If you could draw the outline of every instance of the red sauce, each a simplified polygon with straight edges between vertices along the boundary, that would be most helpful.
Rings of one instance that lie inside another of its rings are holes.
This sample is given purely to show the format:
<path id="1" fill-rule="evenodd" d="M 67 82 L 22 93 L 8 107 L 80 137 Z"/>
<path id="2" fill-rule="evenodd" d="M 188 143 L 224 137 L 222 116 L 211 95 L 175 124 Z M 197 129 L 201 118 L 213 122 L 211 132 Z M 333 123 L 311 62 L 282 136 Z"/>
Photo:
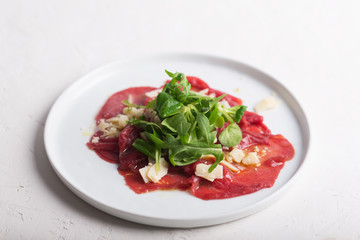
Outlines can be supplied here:
<path id="1" fill-rule="evenodd" d="M 138 170 L 148 164 L 147 157 L 132 147 L 132 144 L 139 136 L 141 129 L 135 126 L 127 125 L 120 133 L 119 138 L 101 138 L 102 132 L 96 132 L 90 140 L 87 146 L 98 154 L 103 159 L 109 162 L 118 164 L 118 171 L 125 179 L 127 185 L 136 193 L 145 193 L 150 191 L 175 189 L 188 191 L 195 196 L 204 200 L 229 198 L 243 195 L 258 191 L 260 189 L 272 187 L 284 165 L 285 161 L 292 159 L 294 155 L 294 149 L 290 142 L 281 135 L 273 135 L 263 122 L 263 117 L 252 112 L 246 111 L 239 125 L 243 134 L 243 138 L 238 147 L 242 149 L 246 152 L 258 151 L 258 157 L 261 162 L 261 166 L 255 167 L 247 166 L 238 173 L 234 173 L 225 166 L 223 179 L 215 179 L 213 183 L 196 176 L 194 173 L 197 164 L 205 162 L 211 163 L 215 160 L 207 159 L 200 159 L 193 164 L 182 167 L 176 167 L 170 166 L 168 173 L 157 183 L 150 182 L 145 184 Z M 125 106 L 122 101 L 127 100 L 130 93 L 133 98 L 135 104 L 144 104 L 150 100 L 144 94 L 155 89 L 150 87 L 138 87 L 136 88 L 130 88 L 119 92 L 110 97 L 97 115 L 96 120 L 113 117 L 122 112 Z M 216 97 L 221 96 L 223 92 L 210 88 L 205 82 L 198 78 L 194 77 L 186 77 L 192 86 L 192 91 L 199 91 L 208 88 L 210 93 L 214 93 Z M 231 106 L 242 104 L 242 100 L 228 94 L 225 98 Z M 93 137 L 99 137 L 99 143 L 91 143 Z M 217 130 L 219 134 L 225 128 Z"/>

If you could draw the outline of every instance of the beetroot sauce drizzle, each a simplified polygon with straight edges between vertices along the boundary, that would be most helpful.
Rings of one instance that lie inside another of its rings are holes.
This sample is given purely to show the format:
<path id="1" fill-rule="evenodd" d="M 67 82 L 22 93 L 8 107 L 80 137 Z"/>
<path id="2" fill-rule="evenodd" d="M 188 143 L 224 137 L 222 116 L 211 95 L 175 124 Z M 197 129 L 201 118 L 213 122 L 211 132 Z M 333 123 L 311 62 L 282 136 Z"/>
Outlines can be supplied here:
<path id="1" fill-rule="evenodd" d="M 266 151 L 266 155 L 260 158 L 261 165 L 257 167 L 246 167 L 239 173 L 234 173 L 224 166 L 223 179 L 214 179 L 214 182 L 210 182 L 195 175 L 195 169 L 197 164 L 202 163 L 207 163 L 212 164 L 211 160 L 199 159 L 196 163 L 181 167 L 174 167 L 170 165 L 168 172 L 159 182 L 155 183 L 149 182 L 145 184 L 138 170 L 147 165 L 148 161 L 147 157 L 132 146 L 133 142 L 138 138 L 142 129 L 136 126 L 127 125 L 120 133 L 119 138 L 109 138 L 101 137 L 102 132 L 98 131 L 91 137 L 87 145 L 90 149 L 95 151 L 98 156 L 104 160 L 114 164 L 118 164 L 118 171 L 124 178 L 128 186 L 136 193 L 145 193 L 150 191 L 159 190 L 177 189 L 184 191 L 188 191 L 196 197 L 206 200 L 213 199 L 221 199 L 244 195 L 266 188 L 272 187 L 284 165 L 285 161 L 292 159 L 295 153 L 293 147 L 290 142 L 281 135 L 273 135 L 269 129 L 263 123 L 263 117 L 253 112 L 246 111 L 239 124 L 243 134 L 243 138 L 238 147 L 246 151 L 252 151 L 255 147 L 260 151 Z M 143 105 L 152 100 L 144 95 L 145 93 L 157 89 L 152 87 L 136 87 L 123 90 L 112 95 L 100 110 L 95 119 L 97 123 L 102 119 L 107 119 L 115 116 L 121 113 L 126 106 L 122 101 L 127 100 L 131 93 L 134 104 Z M 187 76 L 192 91 L 197 91 L 208 89 L 208 94 L 215 94 L 216 97 L 223 95 L 223 92 L 211 88 L 203 81 L 196 77 Z M 241 105 L 243 100 L 227 94 L 224 100 L 228 101 L 230 106 Z M 99 137 L 98 142 L 92 142 L 93 137 Z M 218 130 L 219 135 L 223 128 Z"/>

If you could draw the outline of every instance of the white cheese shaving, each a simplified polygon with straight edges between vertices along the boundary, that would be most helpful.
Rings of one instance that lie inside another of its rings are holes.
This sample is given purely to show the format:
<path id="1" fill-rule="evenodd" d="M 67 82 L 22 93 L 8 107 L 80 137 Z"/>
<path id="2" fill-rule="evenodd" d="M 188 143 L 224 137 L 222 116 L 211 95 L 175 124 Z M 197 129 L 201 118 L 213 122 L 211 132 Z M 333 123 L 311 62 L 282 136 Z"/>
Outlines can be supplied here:
<path id="1" fill-rule="evenodd" d="M 123 113 L 129 117 L 130 118 L 134 117 L 137 118 L 141 117 L 144 113 L 144 109 L 140 108 L 130 107 L 126 107 L 128 108 L 124 108 Z"/>
<path id="2" fill-rule="evenodd" d="M 260 161 L 257 156 L 257 153 L 255 152 L 252 152 L 248 153 L 246 157 L 243 160 L 242 158 L 242 163 L 245 165 L 256 165 L 256 166 L 260 165 Z"/>
<path id="3" fill-rule="evenodd" d="M 160 89 L 156 89 L 146 93 L 144 94 L 148 97 L 153 98 L 157 97 L 157 95 L 162 91 L 161 87 Z"/>
<path id="4" fill-rule="evenodd" d="M 235 172 L 239 172 L 240 170 L 232 164 L 228 162 L 223 160 L 224 161 L 222 161 L 219 163 L 225 166 L 231 170 L 231 171 Z"/>
<path id="5" fill-rule="evenodd" d="M 104 120 L 105 119 L 100 119 L 100 121 L 96 128 L 97 130 L 103 132 L 103 135 L 101 136 L 108 137 L 115 137 L 119 136 L 120 131 L 127 125 L 127 121 L 129 120 L 128 116 L 121 114 L 120 114 L 115 117 Z"/>
<path id="6" fill-rule="evenodd" d="M 269 110 L 276 108 L 280 103 L 281 101 L 277 99 L 273 96 L 268 96 L 263 99 L 255 105 L 254 110 L 257 114 L 258 113 Z"/>
<path id="7" fill-rule="evenodd" d="M 208 171 L 211 165 L 200 163 L 201 164 L 197 164 L 196 167 L 195 175 L 203 178 L 208 180 L 212 182 L 216 179 L 222 179 L 223 177 L 223 166 L 219 165 L 216 166 L 210 174 Z"/>
<path id="8" fill-rule="evenodd" d="M 215 156 L 211 155 L 202 155 L 200 158 L 205 160 L 212 161 L 215 159 Z"/>
<path id="9" fill-rule="evenodd" d="M 129 117 L 125 115 L 121 114 L 117 115 L 117 116 L 106 120 L 106 123 L 110 123 L 113 127 L 115 127 L 119 129 L 123 129 L 127 124 L 127 121 L 129 121 Z"/>
<path id="10" fill-rule="evenodd" d="M 206 88 L 202 90 L 197 92 L 198 94 L 203 96 L 207 96 L 209 90 L 210 89 Z"/>
<path id="11" fill-rule="evenodd" d="M 235 148 L 229 153 L 229 157 L 234 161 L 238 163 L 242 162 L 241 161 L 245 156 L 244 152 L 243 151 L 243 150 L 236 148 Z"/>
<path id="12" fill-rule="evenodd" d="M 139 169 L 139 171 L 145 183 L 146 183 L 150 181 L 156 183 L 163 177 L 168 173 L 168 167 L 169 167 L 168 163 L 164 158 L 160 158 L 160 170 L 158 173 L 156 170 L 155 164 L 153 164 L 150 162 L 148 166 L 142 167 L 144 168 Z"/>
<path id="13" fill-rule="evenodd" d="M 234 162 L 233 161 L 233 159 L 230 155 L 229 152 L 224 152 L 224 160 L 230 163 Z"/>
<path id="14" fill-rule="evenodd" d="M 111 126 L 111 124 L 107 123 L 106 123 L 104 119 L 100 119 L 100 121 L 98 125 L 97 126 L 97 131 L 101 131 L 104 132 L 107 130 L 105 129 Z"/>
<path id="15" fill-rule="evenodd" d="M 231 107 L 228 102 L 229 101 L 227 101 L 224 99 L 219 102 L 219 106 L 222 106 L 224 108 L 231 108 Z"/>
<path id="16" fill-rule="evenodd" d="M 91 141 L 93 143 L 98 143 L 99 141 L 99 137 L 93 137 Z"/>
<path id="17" fill-rule="evenodd" d="M 111 128 L 107 128 L 104 132 L 103 136 L 106 137 L 118 137 L 120 132 L 120 130 L 115 127 L 109 127 Z"/>
<path id="18" fill-rule="evenodd" d="M 152 166 L 150 165 L 144 167 L 140 169 L 139 168 L 139 172 L 145 183 L 149 182 L 150 180 L 151 182 L 150 177 L 149 179 L 147 175 L 149 168 Z"/>
<path id="19" fill-rule="evenodd" d="M 131 94 L 130 93 L 128 97 L 128 101 L 131 105 L 133 102 L 133 98 Z"/>

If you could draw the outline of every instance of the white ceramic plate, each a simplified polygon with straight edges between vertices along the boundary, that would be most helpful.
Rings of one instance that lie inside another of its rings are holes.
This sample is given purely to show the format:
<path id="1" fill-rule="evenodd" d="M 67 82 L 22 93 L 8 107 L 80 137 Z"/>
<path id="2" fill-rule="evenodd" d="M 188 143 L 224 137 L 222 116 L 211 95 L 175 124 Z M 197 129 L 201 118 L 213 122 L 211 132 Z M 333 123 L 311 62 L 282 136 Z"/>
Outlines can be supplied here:
<path id="1" fill-rule="evenodd" d="M 233 60 L 211 56 L 192 54 L 169 54 L 139 58 L 112 63 L 94 71 L 75 82 L 59 97 L 49 113 L 46 124 L 44 138 L 47 154 L 54 169 L 63 182 L 77 195 L 94 206 L 108 213 L 127 220 L 155 226 L 188 228 L 218 224 L 241 218 L 259 211 L 277 199 L 282 192 L 290 185 L 304 163 L 309 148 L 310 136 L 308 122 L 302 109 L 294 97 L 286 88 L 271 77 L 251 67 Z M 126 186 L 123 178 L 117 171 L 117 166 L 101 160 L 94 152 L 89 150 L 85 145 L 89 138 L 82 133 L 93 124 L 95 115 L 111 94 L 132 86 L 161 86 L 167 78 L 164 69 L 183 72 L 188 75 L 200 77 L 212 87 L 242 98 L 250 111 L 263 97 L 274 93 L 283 103 L 276 109 L 263 113 L 266 123 L 273 133 L 282 133 L 293 145 L 296 152 L 294 159 L 286 163 L 273 187 L 247 195 L 223 200 L 211 200 L 205 201 L 192 196 L 189 192 L 175 191 L 159 191 L 143 194 L 136 194 Z M 233 90 L 237 88 L 241 90 L 237 93 Z"/>

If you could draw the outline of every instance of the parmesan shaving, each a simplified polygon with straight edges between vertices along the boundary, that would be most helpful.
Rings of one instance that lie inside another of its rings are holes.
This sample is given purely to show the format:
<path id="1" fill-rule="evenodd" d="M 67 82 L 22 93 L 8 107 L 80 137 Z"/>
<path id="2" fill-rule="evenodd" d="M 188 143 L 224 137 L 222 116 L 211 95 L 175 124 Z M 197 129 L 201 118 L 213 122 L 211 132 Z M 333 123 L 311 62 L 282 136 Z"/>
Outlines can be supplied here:
<path id="1" fill-rule="evenodd" d="M 268 96 L 263 99 L 255 105 L 254 110 L 257 114 L 258 113 L 273 109 L 277 107 L 281 102 L 281 101 L 277 99 L 273 96 Z"/>
<path id="2" fill-rule="evenodd" d="M 205 89 L 204 89 L 200 91 L 197 92 L 198 94 L 203 96 L 207 96 L 209 89 L 207 88 Z"/>
<path id="3" fill-rule="evenodd" d="M 132 94 L 129 94 L 128 98 L 128 102 L 131 104 L 133 104 L 133 99 Z"/>
<path id="4" fill-rule="evenodd" d="M 222 99 L 219 103 L 219 106 L 222 106 L 224 108 L 230 108 L 231 107 L 227 101 L 223 99 L 223 101 Z"/>
<path id="5" fill-rule="evenodd" d="M 256 152 L 251 152 L 249 153 L 248 153 L 246 157 L 243 160 L 242 158 L 242 163 L 245 165 L 252 165 L 259 166 L 260 164 L 260 160 L 259 160 Z"/>
<path id="6" fill-rule="evenodd" d="M 222 179 L 223 177 L 223 166 L 219 165 L 216 166 L 210 174 L 208 171 L 211 166 L 206 164 L 200 163 L 201 164 L 197 164 L 196 167 L 195 175 L 206 179 L 212 182 L 216 179 Z"/>
<path id="7" fill-rule="evenodd" d="M 130 118 L 134 117 L 137 118 L 141 117 L 144 113 L 144 109 L 140 108 L 130 107 L 123 109 L 123 113 L 129 117 Z"/>
<path id="8" fill-rule="evenodd" d="M 100 119 L 99 123 L 97 126 L 96 130 L 99 131 L 103 132 L 103 137 L 118 137 L 121 130 L 127 125 L 127 121 L 129 120 L 128 116 L 121 114 L 120 114 L 115 117 L 104 120 L 105 119 Z"/>
<path id="9" fill-rule="evenodd" d="M 236 173 L 240 171 L 239 169 L 232 164 L 226 161 L 222 161 L 219 163 L 225 166 L 231 170 L 231 171 L 236 172 Z"/>
<path id="10" fill-rule="evenodd" d="M 152 98 L 158 97 L 156 96 L 162 91 L 161 87 L 160 89 L 156 89 L 152 91 L 145 93 L 146 96 Z"/>

